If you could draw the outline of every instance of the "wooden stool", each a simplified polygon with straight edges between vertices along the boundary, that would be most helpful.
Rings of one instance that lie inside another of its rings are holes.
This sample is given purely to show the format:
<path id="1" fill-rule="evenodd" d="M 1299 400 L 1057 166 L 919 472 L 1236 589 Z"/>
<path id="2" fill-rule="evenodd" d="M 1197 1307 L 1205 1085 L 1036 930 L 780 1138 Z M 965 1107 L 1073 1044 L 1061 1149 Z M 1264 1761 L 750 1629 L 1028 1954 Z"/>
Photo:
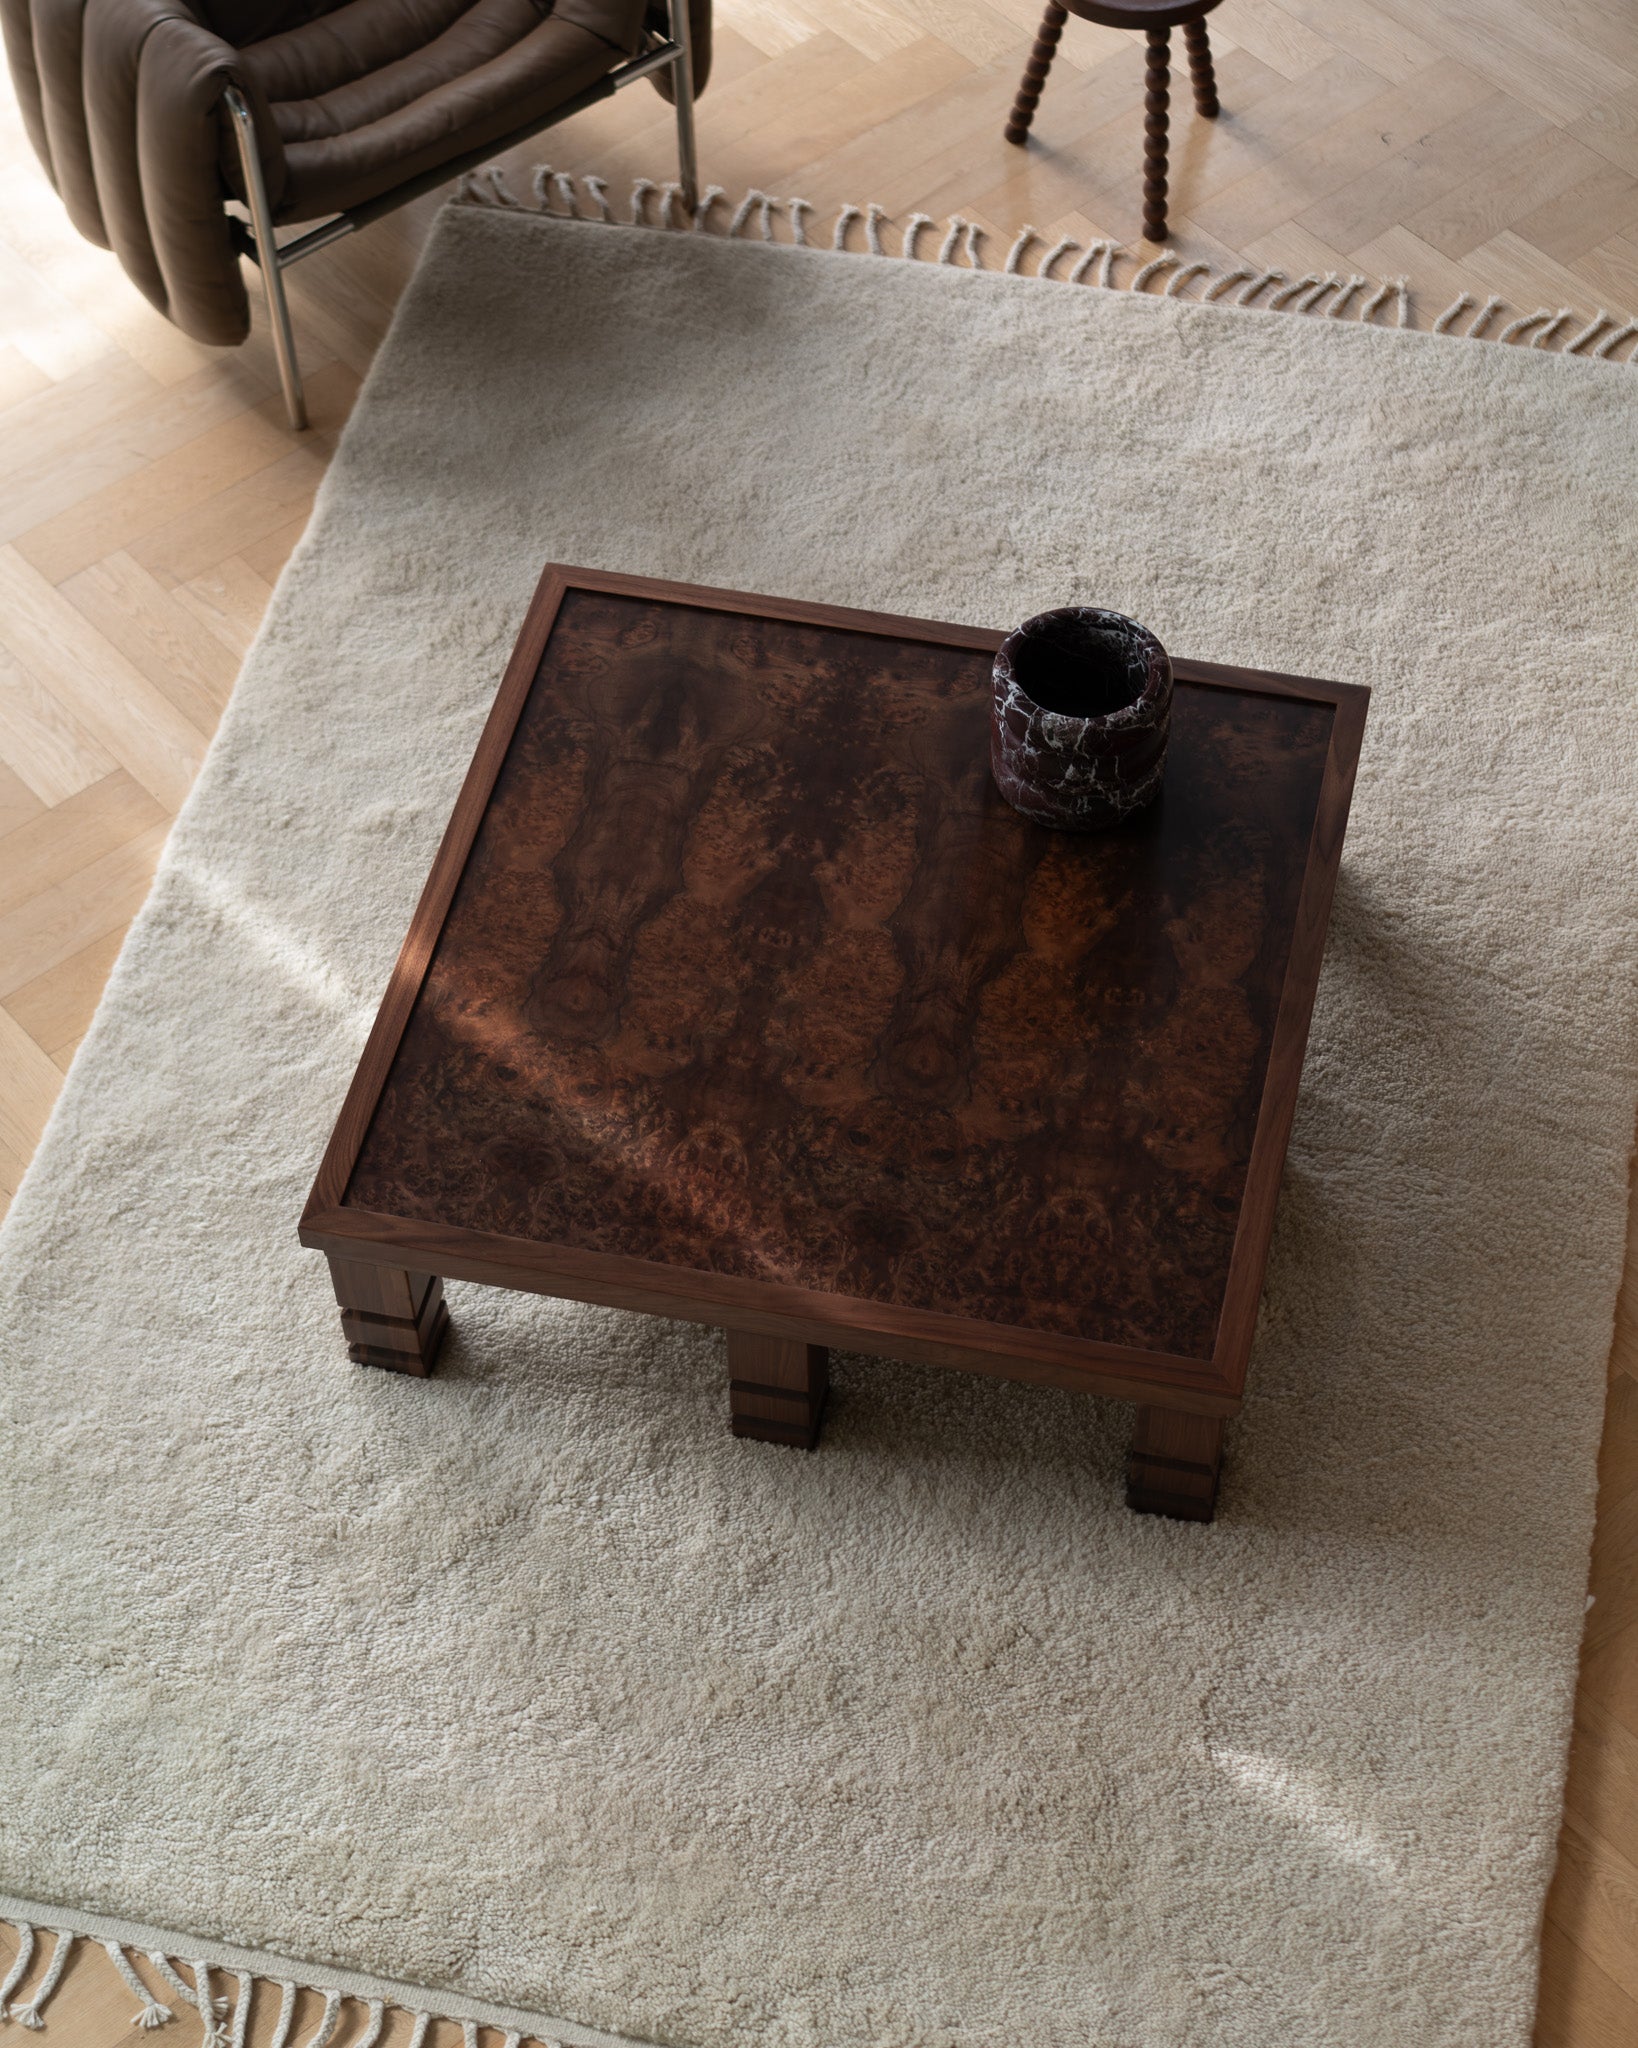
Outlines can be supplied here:
<path id="1" fill-rule="evenodd" d="M 1049 0 L 1005 133 L 1007 142 L 1024 144 L 1068 14 L 1102 25 L 1144 31 L 1147 45 L 1143 236 L 1152 243 L 1164 240 L 1167 230 L 1167 154 L 1171 27 L 1183 26 L 1197 112 L 1212 119 L 1220 113 L 1205 17 L 1221 0 Z"/>

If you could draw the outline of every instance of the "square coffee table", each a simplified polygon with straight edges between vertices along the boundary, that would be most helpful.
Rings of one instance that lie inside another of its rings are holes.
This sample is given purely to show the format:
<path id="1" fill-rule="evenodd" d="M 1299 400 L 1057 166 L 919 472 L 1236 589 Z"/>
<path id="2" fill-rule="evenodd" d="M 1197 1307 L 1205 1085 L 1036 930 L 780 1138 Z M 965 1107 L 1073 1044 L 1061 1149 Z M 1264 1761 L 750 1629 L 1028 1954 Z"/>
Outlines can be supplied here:
<path id="1" fill-rule="evenodd" d="M 552 566 L 541 580 L 300 1222 L 301 1243 L 326 1252 L 353 1360 L 415 1374 L 430 1370 L 447 1324 L 441 1280 L 450 1277 L 725 1326 L 735 1433 L 812 1449 L 820 1429 L 832 1345 L 1137 1402 L 1127 1499 L 1136 1508 L 1204 1521 L 1214 1510 L 1223 1426 L 1242 1393 L 1368 698 L 1364 689 L 1178 660 L 1168 771 L 1159 803 L 1120 829 L 1073 836 L 1026 823 L 989 779 L 990 666 L 1000 633 Z"/>

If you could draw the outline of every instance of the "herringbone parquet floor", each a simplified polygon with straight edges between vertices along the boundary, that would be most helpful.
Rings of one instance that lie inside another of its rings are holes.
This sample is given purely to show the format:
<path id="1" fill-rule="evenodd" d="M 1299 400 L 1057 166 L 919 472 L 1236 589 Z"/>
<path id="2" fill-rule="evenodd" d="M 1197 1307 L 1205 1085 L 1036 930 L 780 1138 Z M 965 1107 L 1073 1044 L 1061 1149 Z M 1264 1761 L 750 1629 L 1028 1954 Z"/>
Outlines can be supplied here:
<path id="1" fill-rule="evenodd" d="M 285 432 L 265 330 L 228 355 L 192 344 L 149 310 L 107 255 L 78 241 L 39 175 L 7 93 L 0 101 L 0 1201 L 17 1185 L 323 470 L 436 203 L 423 202 L 301 267 L 292 283 L 316 429 L 298 441 Z M 1638 7 L 1630 0 L 1228 0 L 1211 19 L 1225 116 L 1208 127 L 1174 98 L 1173 245 L 1186 258 L 1411 278 L 1415 324 L 1427 327 L 1458 291 L 1502 295 L 1515 313 L 1545 306 L 1638 315 Z M 994 264 L 1018 228 L 1137 244 L 1143 55 L 1135 37 L 1071 21 L 1026 153 L 1004 144 L 1000 128 L 1038 20 L 1038 0 L 719 0 L 719 63 L 700 113 L 705 172 L 735 195 L 752 185 L 831 209 L 846 200 L 978 220 Z M 1612 1365 L 1599 1526 L 1567 1812 L 1544 1934 L 1540 2048 L 1633 2048 L 1638 2042 L 1638 1294 L 1628 1282 Z M 520 191 L 535 160 L 624 181 L 671 172 L 669 111 L 643 86 L 539 139 L 511 169 Z M 61 2048 L 107 2048 L 126 2035 L 130 2003 L 99 1951 L 77 1961 L 48 2015 Z M 166 2036 L 186 2048 L 199 2037 L 191 2014 Z"/>

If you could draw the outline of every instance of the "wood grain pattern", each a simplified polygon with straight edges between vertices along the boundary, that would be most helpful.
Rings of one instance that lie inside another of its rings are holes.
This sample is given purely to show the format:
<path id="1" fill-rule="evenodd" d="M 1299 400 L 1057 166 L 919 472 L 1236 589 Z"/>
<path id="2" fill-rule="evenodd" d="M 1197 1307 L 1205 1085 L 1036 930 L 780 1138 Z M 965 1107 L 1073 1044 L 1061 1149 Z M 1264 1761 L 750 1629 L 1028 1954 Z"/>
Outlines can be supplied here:
<path id="1" fill-rule="evenodd" d="M 811 1450 L 817 1446 L 828 1392 L 828 1352 L 823 1346 L 789 1342 L 731 1329 L 727 1336 L 731 1430 L 738 1436 Z"/>
<path id="2" fill-rule="evenodd" d="M 432 1370 L 449 1324 L 440 1277 L 332 1256 L 328 1262 L 331 1281 L 341 1312 L 341 1324 L 352 1362 L 425 1378 Z"/>
<path id="3" fill-rule="evenodd" d="M 1170 243 L 1182 256 L 1412 275 L 1412 324 L 1426 329 L 1459 290 L 1504 294 L 1506 318 L 1544 303 L 1638 311 L 1638 11 L 1609 3 L 1546 8 L 1537 0 L 1428 0 L 1227 0 L 1211 19 L 1224 114 L 1210 129 L 1192 123 L 1173 165 Z M 1128 234 L 1139 204 L 1142 50 L 1134 35 L 1073 20 L 1064 34 L 1031 151 L 1021 156 L 998 132 L 1040 16 L 1036 0 L 879 0 L 817 9 L 809 0 L 718 0 L 718 61 L 700 116 L 705 170 L 724 186 L 804 193 L 820 208 L 875 197 L 901 221 L 911 208 L 962 213 L 1003 246 L 1026 218 L 1051 239 Z M 188 345 L 125 283 L 112 258 L 81 243 L 37 170 L 0 77 L 0 164 L 7 194 L 0 234 L 11 261 L 0 316 L 0 498 L 22 516 L 25 485 L 43 520 L 237 413 L 278 407 L 272 354 L 261 326 L 246 350 L 222 353 Z M 297 327 L 324 440 L 338 428 L 438 208 L 431 198 L 293 272 Z M 1 1000 L 51 1054 L 85 1030 L 108 962 L 112 883 L 66 838 L 60 863 L 40 876 L 41 913 L 22 911 L 29 972 Z M 1638 2040 L 1638 2006 L 1587 1957 L 1572 1901 L 1558 1893 L 1548 1925 L 1539 2040 L 1543 2048 L 1605 2048 Z M 557 167 L 624 177 L 665 174 L 668 117 L 652 95 L 632 91 L 553 132 Z M 297 513 L 243 547 L 224 523 L 212 567 L 169 591 L 178 607 L 205 606 L 241 653 L 269 595 L 266 577 L 300 520 Z M 129 1999 L 98 1950 L 77 1960 L 50 2012 L 59 2048 L 105 2048 L 128 2035 Z M 1296 220 L 1350 178 L 1392 196 L 1386 225 L 1350 247 L 1332 247 Z M 1638 1623 L 1628 1622 L 1586 1663 L 1582 1690 L 1638 1734 Z M 0 659 L 0 834 L 36 815 L 39 802 L 11 751 L 5 657 Z M 1487 95 L 1458 162 L 1419 145 L 1469 108 L 1475 84 Z M 1619 1445 L 1607 1454 L 1604 1500 L 1614 1515 L 1638 1484 L 1635 1454 Z M 1638 1334 L 1630 1317 L 1618 1327 L 1614 1387 L 1638 1385 Z M 1638 1830 L 1617 1810 L 1597 1819 L 1609 1843 L 1638 1865 Z M 159 843 L 137 841 L 125 900 L 134 908 Z M 250 2048 L 269 2048 L 277 1991 L 259 1998 Z M 189 2010 L 166 2032 L 177 2048 L 197 2048 L 199 2019 Z M 69 768 L 71 791 L 111 776 L 114 762 Z M 25 1162 L 0 1146 L 0 1207 Z M 525 190 L 538 147 L 508 160 L 514 189 Z M 385 2048 L 404 2048 L 409 2016 L 390 2013 Z M 295 2037 L 314 2030 L 319 2003 L 302 1996 Z M 149 526 L 170 516 L 169 484 L 155 495 Z M 458 2030 L 434 2026 L 436 2048 L 458 2048 Z M 0 1055 L 0 1089 L 15 1085 Z"/>
<path id="4" fill-rule="evenodd" d="M 1139 1408 L 1127 1466 L 1127 1505 L 1136 1511 L 1201 1522 L 1212 1520 L 1219 1485 L 1224 1425 L 1221 1419 L 1146 1406 Z"/>
<path id="5" fill-rule="evenodd" d="M 341 1256 L 420 1257 L 431 1270 L 488 1248 L 542 1289 L 626 1301 L 646 1283 L 712 1321 L 802 1298 L 892 1351 L 901 1332 L 1076 1377 L 1107 1360 L 1237 1397 L 1250 1333 L 1225 1357 L 1217 1327 L 1233 1274 L 1258 1284 L 1291 1103 L 1267 1123 L 1264 1081 L 1279 1037 L 1279 1090 L 1293 1101 L 1366 693 L 1180 664 L 1166 789 L 1159 805 L 1117 831 L 1069 836 L 1027 824 L 999 799 L 986 765 L 990 665 L 999 635 L 573 571 L 546 572 L 303 1219 L 302 1239 Z M 1250 1258 L 1236 1243 L 1251 1180 Z"/>

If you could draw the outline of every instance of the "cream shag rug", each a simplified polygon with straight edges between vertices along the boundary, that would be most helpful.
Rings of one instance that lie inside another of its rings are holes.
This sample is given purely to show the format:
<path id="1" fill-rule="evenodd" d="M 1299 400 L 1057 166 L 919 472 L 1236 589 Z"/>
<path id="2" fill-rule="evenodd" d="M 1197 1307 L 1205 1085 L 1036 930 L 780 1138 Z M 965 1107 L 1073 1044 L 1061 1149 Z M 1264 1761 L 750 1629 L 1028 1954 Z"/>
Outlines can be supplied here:
<path id="1" fill-rule="evenodd" d="M 6 1524 L 0 1886 L 20 1893 L 705 2048 L 1028 2043 L 1031 2048 L 1523 2048 L 1560 1796 L 1633 1122 L 1638 562 L 1633 384 L 1611 365 L 956 270 L 455 207 L 444 213 L 1 1242 Z M 1180 653 L 1369 682 L 1376 691 L 1251 1378 L 1212 1528 L 1131 1517 L 1120 1503 L 1127 1412 L 1093 1401 L 872 1360 L 843 1360 L 823 1449 L 812 1458 L 731 1439 L 717 1333 L 454 1285 L 455 1340 L 427 1385 L 350 1367 L 320 1259 L 295 1245 L 301 1203 L 537 573 L 547 558 L 998 626 L 1072 598 L 1136 613 Z"/>

